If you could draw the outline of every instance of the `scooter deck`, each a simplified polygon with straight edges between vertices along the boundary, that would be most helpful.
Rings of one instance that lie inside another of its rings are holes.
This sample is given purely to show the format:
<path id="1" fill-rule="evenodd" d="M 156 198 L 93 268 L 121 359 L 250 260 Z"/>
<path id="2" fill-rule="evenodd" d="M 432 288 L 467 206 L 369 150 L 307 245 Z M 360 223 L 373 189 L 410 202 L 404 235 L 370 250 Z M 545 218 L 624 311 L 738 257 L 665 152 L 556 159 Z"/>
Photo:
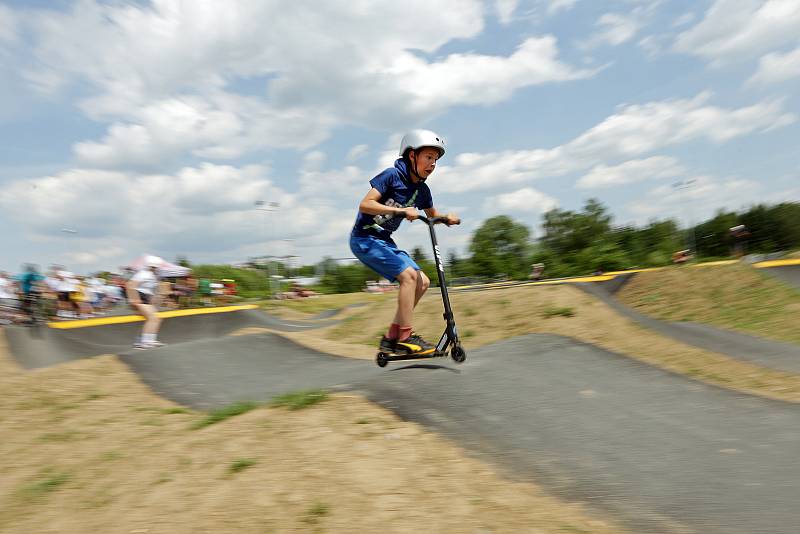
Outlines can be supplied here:
<path id="1" fill-rule="evenodd" d="M 379 352 L 376 357 L 376 362 L 380 367 L 384 367 L 389 362 L 401 361 L 422 360 L 437 358 L 445 358 L 449 356 L 446 352 L 435 351 L 425 354 L 401 353 Z"/>

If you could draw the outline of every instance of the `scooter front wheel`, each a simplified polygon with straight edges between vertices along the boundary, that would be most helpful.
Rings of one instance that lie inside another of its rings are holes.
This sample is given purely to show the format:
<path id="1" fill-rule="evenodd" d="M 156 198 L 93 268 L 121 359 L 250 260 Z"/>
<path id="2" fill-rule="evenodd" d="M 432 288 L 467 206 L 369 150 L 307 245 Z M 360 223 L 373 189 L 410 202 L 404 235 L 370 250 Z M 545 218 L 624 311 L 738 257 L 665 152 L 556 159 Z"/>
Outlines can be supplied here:
<path id="1" fill-rule="evenodd" d="M 463 348 L 459 345 L 455 345 L 451 350 L 451 356 L 454 361 L 458 363 L 463 363 L 466 358 L 466 353 Z"/>
<path id="2" fill-rule="evenodd" d="M 376 362 L 378 366 L 382 368 L 386 366 L 388 363 L 387 354 L 381 352 L 377 354 L 376 358 Z"/>

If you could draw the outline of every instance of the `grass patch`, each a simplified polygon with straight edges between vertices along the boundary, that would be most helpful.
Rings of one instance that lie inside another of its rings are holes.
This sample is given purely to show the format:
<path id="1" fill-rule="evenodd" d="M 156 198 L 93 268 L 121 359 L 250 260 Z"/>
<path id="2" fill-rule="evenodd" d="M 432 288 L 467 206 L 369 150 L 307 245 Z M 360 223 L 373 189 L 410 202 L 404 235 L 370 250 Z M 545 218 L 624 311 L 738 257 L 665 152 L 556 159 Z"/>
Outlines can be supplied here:
<path id="1" fill-rule="evenodd" d="M 236 460 L 232 462 L 228 469 L 229 473 L 236 473 L 246 469 L 256 464 L 256 460 L 248 458 L 242 458 Z"/>
<path id="2" fill-rule="evenodd" d="M 78 439 L 79 433 L 72 431 L 66 431 L 64 432 L 57 432 L 47 433 L 39 436 L 39 441 L 48 442 L 64 442 L 73 441 Z"/>
<path id="3" fill-rule="evenodd" d="M 23 487 L 20 492 L 21 495 L 28 498 L 35 498 L 43 496 L 56 490 L 68 482 L 71 478 L 68 473 L 61 472 L 61 473 L 50 474 L 45 478 L 31 483 Z"/>
<path id="4" fill-rule="evenodd" d="M 205 417 L 192 425 L 191 429 L 195 430 L 209 426 L 225 420 L 232 417 L 245 413 L 258 407 L 258 404 L 254 402 L 237 402 L 222 408 L 212 411 Z"/>
<path id="5" fill-rule="evenodd" d="M 549 318 L 557 316 L 572 317 L 576 314 L 574 308 L 570 307 L 548 307 L 543 310 L 541 314 L 543 318 Z"/>
<path id="6" fill-rule="evenodd" d="M 162 484 L 173 481 L 173 478 L 171 474 L 167 473 L 162 473 L 159 477 L 159 478 L 155 480 L 153 484 L 155 485 Z"/>
<path id="7" fill-rule="evenodd" d="M 100 456 L 101 460 L 106 461 L 113 461 L 121 459 L 125 456 L 118 451 L 111 451 L 106 451 Z"/>
<path id="8" fill-rule="evenodd" d="M 316 502 L 307 510 L 305 515 L 302 521 L 309 524 L 315 524 L 323 517 L 329 514 L 329 508 L 327 504 L 320 502 Z"/>
<path id="9" fill-rule="evenodd" d="M 332 310 L 340 309 L 349 305 L 379 302 L 395 295 L 381 294 L 369 294 L 365 292 L 361 293 L 322 295 L 310 298 L 292 300 L 272 301 L 268 301 L 264 303 L 263 308 L 272 313 L 280 313 L 288 310 L 297 313 L 307 314 L 310 315 Z"/>
<path id="10" fill-rule="evenodd" d="M 328 399 L 328 394 L 323 390 L 302 390 L 304 391 L 293 392 L 278 396 L 271 401 L 270 405 L 274 407 L 284 407 L 293 410 L 303 409 Z"/>
<path id="11" fill-rule="evenodd" d="M 163 414 L 187 414 L 191 413 L 191 411 L 185 408 L 179 407 L 171 407 L 173 408 L 168 408 L 161 410 L 162 415 Z"/>

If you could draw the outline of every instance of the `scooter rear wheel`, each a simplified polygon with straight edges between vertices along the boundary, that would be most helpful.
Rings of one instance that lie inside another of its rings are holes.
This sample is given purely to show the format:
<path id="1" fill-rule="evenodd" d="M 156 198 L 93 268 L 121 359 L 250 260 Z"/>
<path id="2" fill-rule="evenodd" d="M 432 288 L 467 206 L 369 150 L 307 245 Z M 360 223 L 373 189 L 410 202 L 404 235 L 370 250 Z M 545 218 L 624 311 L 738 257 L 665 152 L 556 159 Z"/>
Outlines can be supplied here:
<path id="1" fill-rule="evenodd" d="M 463 348 L 459 345 L 455 345 L 451 350 L 451 356 L 454 361 L 458 363 L 463 363 L 466 358 L 466 353 Z"/>

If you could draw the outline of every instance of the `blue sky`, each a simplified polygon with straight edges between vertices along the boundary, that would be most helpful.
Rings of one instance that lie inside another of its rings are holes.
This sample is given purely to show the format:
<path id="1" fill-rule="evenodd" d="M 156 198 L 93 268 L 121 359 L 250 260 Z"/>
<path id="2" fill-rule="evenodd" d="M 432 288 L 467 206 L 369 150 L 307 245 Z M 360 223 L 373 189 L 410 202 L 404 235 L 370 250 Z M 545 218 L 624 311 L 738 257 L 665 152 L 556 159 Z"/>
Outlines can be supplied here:
<path id="1" fill-rule="evenodd" d="M 79 1 L 73 2 L 0 2 L 0 269 L 16 271 L 22 262 L 61 263 L 78 272 L 114 268 L 143 253 L 188 257 L 194 262 L 236 262 L 259 254 L 297 255 L 302 263 L 349 255 L 347 236 L 369 179 L 391 163 L 403 132 L 414 127 L 432 128 L 446 137 L 449 149 L 429 181 L 437 208 L 458 213 L 465 223 L 439 236 L 445 248 L 465 252 L 471 234 L 487 218 L 504 213 L 528 225 L 537 236 L 542 214 L 550 208 L 577 209 L 590 197 L 600 198 L 620 225 L 667 218 L 698 222 L 722 208 L 800 200 L 800 4 L 795 0 L 496 0 L 436 0 L 397 2 L 295 2 L 278 6 L 259 1 Z M 422 225 L 404 224 L 396 236 L 401 247 L 428 246 Z M 271 213 L 255 210 L 256 199 L 281 204 Z"/>

